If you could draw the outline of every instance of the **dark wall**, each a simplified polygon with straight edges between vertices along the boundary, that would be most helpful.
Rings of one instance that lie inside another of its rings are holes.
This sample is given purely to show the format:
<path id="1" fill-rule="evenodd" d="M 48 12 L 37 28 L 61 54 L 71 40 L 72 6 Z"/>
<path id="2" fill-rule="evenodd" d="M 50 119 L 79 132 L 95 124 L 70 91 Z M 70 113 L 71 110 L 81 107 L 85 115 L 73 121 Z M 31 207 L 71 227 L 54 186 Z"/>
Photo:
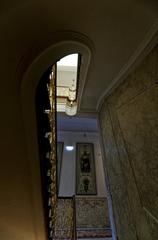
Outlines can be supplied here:
<path id="1" fill-rule="evenodd" d="M 103 147 L 105 151 L 105 161 L 109 187 L 111 192 L 114 215 L 118 237 L 119 240 L 143 240 L 150 239 L 154 240 L 158 238 L 158 45 L 151 52 L 143 61 L 125 80 L 105 101 L 100 112 L 100 121 L 103 143 Z"/>

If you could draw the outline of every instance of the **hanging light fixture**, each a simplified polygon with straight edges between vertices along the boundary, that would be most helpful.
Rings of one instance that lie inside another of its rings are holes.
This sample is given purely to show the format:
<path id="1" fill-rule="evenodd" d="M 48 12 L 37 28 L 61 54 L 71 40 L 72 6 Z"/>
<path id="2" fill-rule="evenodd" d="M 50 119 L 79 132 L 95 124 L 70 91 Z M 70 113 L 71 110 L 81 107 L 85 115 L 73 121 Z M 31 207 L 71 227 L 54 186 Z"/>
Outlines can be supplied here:
<path id="1" fill-rule="evenodd" d="M 73 83 L 71 87 L 69 89 L 68 97 L 70 101 L 75 101 L 76 97 L 76 87 L 74 85 L 74 80 L 73 78 Z"/>
<path id="2" fill-rule="evenodd" d="M 72 116 L 76 115 L 77 111 L 77 102 L 75 101 L 68 100 L 70 99 L 68 97 L 67 100 L 65 108 L 65 113 L 70 116 Z"/>
<path id="3" fill-rule="evenodd" d="M 73 78 L 73 83 L 71 87 L 70 86 L 69 91 L 67 99 L 65 108 L 65 112 L 67 115 L 72 116 L 76 115 L 77 111 L 77 107 L 76 94 L 76 88 L 74 84 L 74 80 L 75 81 Z"/>

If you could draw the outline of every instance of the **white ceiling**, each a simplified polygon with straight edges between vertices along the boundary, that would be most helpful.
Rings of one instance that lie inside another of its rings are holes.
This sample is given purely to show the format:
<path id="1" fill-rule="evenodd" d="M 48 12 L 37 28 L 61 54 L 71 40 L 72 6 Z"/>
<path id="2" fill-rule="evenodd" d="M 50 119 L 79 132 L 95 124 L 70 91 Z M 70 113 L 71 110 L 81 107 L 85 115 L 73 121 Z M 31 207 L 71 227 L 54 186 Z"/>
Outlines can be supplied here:
<path id="1" fill-rule="evenodd" d="M 27 54 L 35 54 L 38 56 L 56 40 L 58 34 L 67 31 L 77 33 L 87 38 L 91 46 L 92 54 L 81 102 L 80 109 L 81 112 L 95 112 L 101 98 L 110 88 L 120 75 L 120 73 L 128 63 L 130 59 L 148 36 L 158 16 L 158 0 L 120 0 L 115 2 L 110 0 L 94 1 L 61 1 L 53 0 L 55 1 L 38 1 L 34 0 L 28 1 L 24 0 L 12 2 L 8 0 L 3 3 L 1 10 L 1 31 L 2 41 L 6 46 L 8 43 L 7 50 L 12 65 L 10 71 L 19 64 L 20 59 Z"/>

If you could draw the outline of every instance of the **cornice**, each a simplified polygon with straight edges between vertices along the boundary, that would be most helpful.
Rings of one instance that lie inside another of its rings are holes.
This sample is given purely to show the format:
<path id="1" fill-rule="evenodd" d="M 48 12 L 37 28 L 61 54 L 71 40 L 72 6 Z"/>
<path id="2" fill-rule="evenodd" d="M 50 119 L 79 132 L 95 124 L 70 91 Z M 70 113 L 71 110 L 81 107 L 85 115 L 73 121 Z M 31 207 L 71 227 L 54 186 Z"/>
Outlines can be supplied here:
<path id="1" fill-rule="evenodd" d="M 129 59 L 129 60 L 123 67 L 116 77 L 105 91 L 98 100 L 96 110 L 96 112 L 99 112 L 103 103 L 104 99 L 110 95 L 119 85 L 136 67 L 147 55 L 151 50 L 158 42 L 158 18 L 156 19 L 155 19 L 154 23 L 151 28 L 147 33 L 146 36 L 138 47 L 134 53 Z"/>

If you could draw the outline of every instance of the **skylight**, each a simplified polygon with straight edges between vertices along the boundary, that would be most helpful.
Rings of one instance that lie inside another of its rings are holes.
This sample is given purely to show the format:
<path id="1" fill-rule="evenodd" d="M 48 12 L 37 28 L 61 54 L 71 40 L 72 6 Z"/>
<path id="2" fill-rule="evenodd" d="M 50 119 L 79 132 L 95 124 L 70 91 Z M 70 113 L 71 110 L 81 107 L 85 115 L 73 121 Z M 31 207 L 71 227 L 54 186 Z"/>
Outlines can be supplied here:
<path id="1" fill-rule="evenodd" d="M 70 55 L 69 55 L 63 58 L 59 61 L 58 61 L 57 65 L 62 66 L 72 66 L 77 67 L 78 59 L 78 54 L 72 54 Z"/>
<path id="2" fill-rule="evenodd" d="M 57 64 L 56 90 L 57 102 L 57 112 L 64 112 L 68 115 L 72 114 L 71 115 L 71 116 L 75 115 L 77 110 L 77 80 L 78 62 L 78 58 L 79 56 L 76 52 L 75 54 L 71 54 L 66 56 L 58 61 Z"/>

